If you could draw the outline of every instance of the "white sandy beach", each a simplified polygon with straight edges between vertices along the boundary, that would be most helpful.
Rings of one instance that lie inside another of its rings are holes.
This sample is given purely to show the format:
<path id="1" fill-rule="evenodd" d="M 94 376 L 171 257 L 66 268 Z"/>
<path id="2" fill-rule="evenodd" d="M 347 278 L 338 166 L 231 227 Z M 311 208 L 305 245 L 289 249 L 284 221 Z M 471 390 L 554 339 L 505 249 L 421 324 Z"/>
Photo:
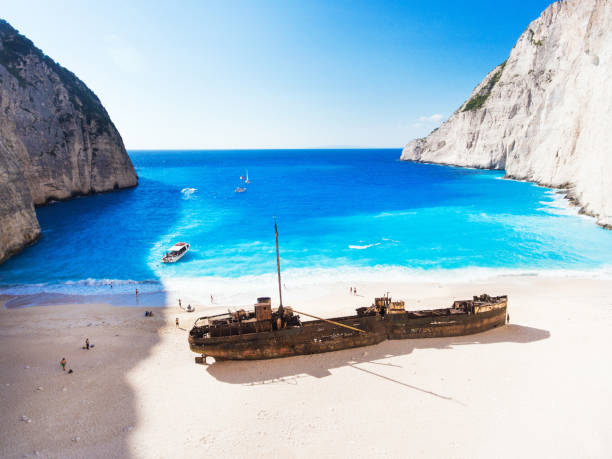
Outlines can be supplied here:
<path id="1" fill-rule="evenodd" d="M 0 311 L 2 438 L 1 457 L 124 457 L 147 458 L 190 457 L 479 457 L 609 457 L 612 450 L 612 372 L 609 363 L 612 346 L 612 280 L 529 277 L 500 278 L 468 284 L 406 283 L 357 285 L 360 296 L 350 296 L 348 284 L 334 283 L 289 291 L 284 303 L 327 316 L 351 313 L 354 307 L 372 303 L 372 298 L 390 290 L 392 297 L 405 299 L 412 308 L 447 305 L 455 298 L 468 298 L 478 293 L 509 294 L 510 325 L 478 335 L 455 338 L 390 341 L 375 346 L 326 354 L 253 362 L 220 362 L 206 366 L 196 365 L 187 344 L 187 331 L 197 316 L 172 307 L 156 309 L 154 318 L 144 318 L 144 308 L 111 306 L 99 304 L 38 307 Z M 74 374 L 65 374 L 58 363 L 65 356 Z M 95 346 L 91 351 L 80 349 L 87 336 Z M 182 329 L 173 325 L 178 315 Z"/>

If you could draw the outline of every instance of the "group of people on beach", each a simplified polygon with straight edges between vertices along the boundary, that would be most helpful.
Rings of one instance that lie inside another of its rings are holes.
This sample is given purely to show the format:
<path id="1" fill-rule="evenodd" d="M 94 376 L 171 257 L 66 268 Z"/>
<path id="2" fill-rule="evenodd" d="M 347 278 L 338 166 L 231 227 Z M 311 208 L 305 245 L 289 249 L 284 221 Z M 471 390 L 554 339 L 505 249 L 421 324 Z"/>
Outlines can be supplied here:
<path id="1" fill-rule="evenodd" d="M 189 312 L 195 311 L 195 307 L 194 309 L 189 303 L 187 307 L 188 308 L 183 308 L 182 305 L 182 300 L 179 298 L 178 300 L 179 308 L 184 310 L 188 312 Z M 211 297 L 212 299 L 212 294 Z"/>
<path id="2" fill-rule="evenodd" d="M 350 287 L 350 293 L 354 295 L 357 295 L 357 292 L 356 287 Z"/>
<path id="3" fill-rule="evenodd" d="M 89 350 L 94 346 L 90 344 L 89 338 L 86 338 L 84 344 L 83 349 L 88 350 Z M 63 371 L 66 371 L 67 359 L 63 356 L 60 362 L 60 366 L 61 366 Z M 69 369 L 67 373 L 72 374 L 73 373 L 73 369 Z"/>

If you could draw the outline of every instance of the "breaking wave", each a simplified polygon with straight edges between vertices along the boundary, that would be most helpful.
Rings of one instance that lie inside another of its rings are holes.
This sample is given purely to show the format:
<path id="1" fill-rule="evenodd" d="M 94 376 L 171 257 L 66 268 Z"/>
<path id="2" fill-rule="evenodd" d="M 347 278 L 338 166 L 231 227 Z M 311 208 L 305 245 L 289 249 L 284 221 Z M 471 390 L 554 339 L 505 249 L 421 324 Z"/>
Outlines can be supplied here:
<path id="1" fill-rule="evenodd" d="M 163 291 L 163 284 L 158 280 L 140 280 L 142 281 L 127 279 L 93 279 L 89 278 L 81 280 L 72 280 L 56 283 L 43 283 L 0 285 L 0 295 L 22 295 L 43 294 L 47 293 L 54 294 L 98 295 L 102 293 L 108 294 L 112 293 L 116 294 L 121 293 L 134 293 L 136 288 L 143 293 L 151 293 Z"/>
<path id="2" fill-rule="evenodd" d="M 251 304 L 256 297 L 263 296 L 278 297 L 276 272 L 236 277 L 207 276 L 197 277 L 168 277 L 157 280 L 90 279 L 70 281 L 55 284 L 49 283 L 0 286 L 0 295 L 10 295 L 18 299 L 12 302 L 20 307 L 41 304 L 89 303 L 102 302 L 119 305 L 141 305 L 148 304 L 152 306 L 176 305 L 179 297 L 185 302 L 200 307 L 219 307 L 223 304 L 238 306 Z M 455 284 L 508 278 L 543 277 L 601 279 L 612 279 L 612 265 L 590 270 L 483 268 L 476 267 L 452 269 L 419 269 L 396 266 L 348 267 L 333 268 L 302 268 L 288 269 L 282 273 L 283 295 L 295 292 L 301 296 L 304 292 L 320 291 L 338 284 L 352 286 L 370 283 L 392 290 L 394 284 L 411 283 L 426 283 Z M 138 287 L 140 302 L 136 301 L 134 293 Z M 143 302 L 146 297 L 151 297 L 150 303 Z M 109 288 L 112 280 L 113 288 Z"/>

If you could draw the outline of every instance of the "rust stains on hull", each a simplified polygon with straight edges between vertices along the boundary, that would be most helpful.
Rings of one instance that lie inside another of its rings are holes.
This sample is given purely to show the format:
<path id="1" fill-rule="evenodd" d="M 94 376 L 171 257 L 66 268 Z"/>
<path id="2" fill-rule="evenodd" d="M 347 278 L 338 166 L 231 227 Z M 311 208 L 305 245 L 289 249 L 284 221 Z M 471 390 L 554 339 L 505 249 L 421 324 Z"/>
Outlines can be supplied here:
<path id="1" fill-rule="evenodd" d="M 441 318 L 437 317 L 433 319 L 410 319 L 404 320 L 394 316 L 390 316 L 388 339 L 408 339 L 463 336 L 483 332 L 502 325 L 506 324 L 506 313 L 507 305 L 504 304 L 497 309 L 483 313 L 467 315 L 452 315 Z"/>
<path id="2" fill-rule="evenodd" d="M 196 325 L 190 334 L 189 345 L 193 352 L 218 359 L 239 360 L 267 359 L 327 352 L 377 344 L 388 339 L 409 339 L 462 336 L 481 332 L 506 324 L 507 297 L 497 297 L 488 303 L 463 302 L 456 302 L 452 308 L 430 311 L 383 313 L 376 312 L 369 315 L 359 315 L 329 319 L 366 332 L 355 331 L 321 320 L 303 322 L 299 326 L 260 332 L 222 336 L 198 335 Z"/>

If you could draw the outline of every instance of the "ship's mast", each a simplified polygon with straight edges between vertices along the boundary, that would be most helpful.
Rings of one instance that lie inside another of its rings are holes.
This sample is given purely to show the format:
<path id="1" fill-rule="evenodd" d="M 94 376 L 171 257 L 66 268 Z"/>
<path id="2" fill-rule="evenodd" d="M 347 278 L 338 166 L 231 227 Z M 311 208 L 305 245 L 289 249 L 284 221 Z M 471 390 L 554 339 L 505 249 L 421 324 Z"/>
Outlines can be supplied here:
<path id="1" fill-rule="evenodd" d="M 277 266 L 278 278 L 279 294 L 280 304 L 280 308 L 284 307 L 283 306 L 282 299 L 281 279 L 280 266 L 279 255 L 278 234 L 277 228 L 276 217 L 274 217 L 275 222 L 274 226 L 275 230 L 276 250 Z"/>

